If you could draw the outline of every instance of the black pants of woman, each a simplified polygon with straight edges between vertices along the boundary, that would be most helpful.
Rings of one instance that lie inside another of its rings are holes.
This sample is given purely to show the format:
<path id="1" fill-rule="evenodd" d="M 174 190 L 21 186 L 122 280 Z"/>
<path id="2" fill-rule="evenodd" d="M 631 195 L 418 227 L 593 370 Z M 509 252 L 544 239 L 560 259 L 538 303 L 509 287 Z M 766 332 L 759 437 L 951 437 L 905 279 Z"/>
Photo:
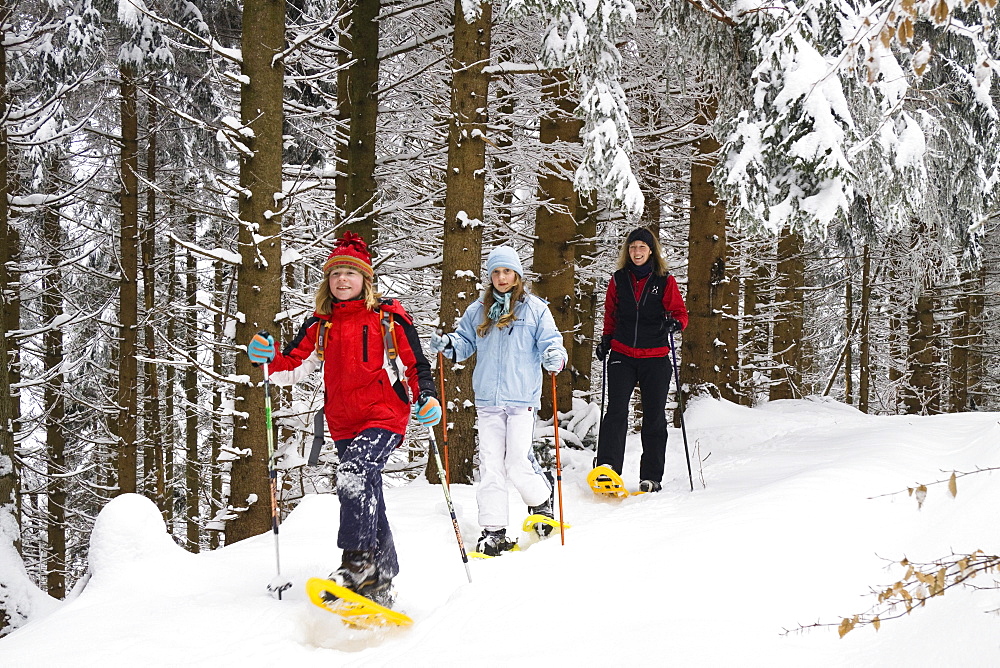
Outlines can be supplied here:
<path id="1" fill-rule="evenodd" d="M 665 408 L 671 377 L 669 357 L 633 358 L 613 350 L 608 357 L 607 369 L 608 405 L 600 429 L 596 464 L 609 466 L 621 474 L 623 464 L 628 423 L 630 398 L 634 388 L 639 385 L 643 414 L 641 432 L 642 452 L 639 479 L 661 482 L 663 476 L 667 433 Z"/>

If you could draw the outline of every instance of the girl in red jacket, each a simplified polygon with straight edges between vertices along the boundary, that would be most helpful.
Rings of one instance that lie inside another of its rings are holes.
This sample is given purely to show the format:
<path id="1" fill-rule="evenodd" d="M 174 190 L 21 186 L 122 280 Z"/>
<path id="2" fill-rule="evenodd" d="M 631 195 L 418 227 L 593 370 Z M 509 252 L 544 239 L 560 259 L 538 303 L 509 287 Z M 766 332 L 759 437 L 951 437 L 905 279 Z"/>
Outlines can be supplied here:
<path id="1" fill-rule="evenodd" d="M 257 334 L 248 346 L 248 355 L 255 364 L 269 363 L 270 381 L 287 386 L 322 366 L 325 390 L 324 414 L 340 460 L 337 475 L 337 492 L 341 506 L 338 546 L 343 549 L 341 567 L 330 576 L 338 584 L 388 606 L 392 603 L 391 582 L 399 568 L 382 492 L 382 471 L 392 450 L 401 443 L 410 415 L 410 404 L 414 402 L 418 423 L 433 427 L 442 416 L 429 365 L 423 353 L 413 321 L 397 300 L 384 299 L 374 291 L 371 258 L 363 238 L 348 231 L 338 242 L 324 265 L 324 276 L 316 295 L 316 310 L 282 352 L 276 354 L 273 340 Z"/>
<path id="2" fill-rule="evenodd" d="M 641 434 L 640 491 L 659 492 L 663 473 L 667 435 L 665 408 L 671 375 L 669 352 L 670 335 L 685 328 L 689 316 L 674 278 L 667 271 L 658 240 L 648 229 L 641 227 L 631 231 L 623 245 L 616 270 L 607 288 L 603 335 L 595 353 L 600 360 L 607 358 L 606 377 L 608 388 L 608 407 L 600 428 L 595 466 L 607 465 L 621 475 L 625 450 L 629 400 L 636 385 L 640 388 L 643 411 Z"/>

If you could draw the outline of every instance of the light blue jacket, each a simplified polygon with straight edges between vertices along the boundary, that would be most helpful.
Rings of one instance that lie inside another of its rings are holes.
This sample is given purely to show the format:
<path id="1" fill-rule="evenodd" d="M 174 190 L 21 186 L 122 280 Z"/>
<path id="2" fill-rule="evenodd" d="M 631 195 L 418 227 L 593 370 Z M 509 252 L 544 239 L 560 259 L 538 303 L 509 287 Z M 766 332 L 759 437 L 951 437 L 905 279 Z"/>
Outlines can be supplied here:
<path id="1" fill-rule="evenodd" d="M 448 334 L 454 349 L 456 361 L 462 361 L 477 352 L 476 366 L 473 375 L 473 386 L 476 406 L 540 406 L 542 380 L 541 355 L 552 346 L 558 347 L 565 364 L 567 356 L 561 336 L 545 301 L 527 292 L 513 307 L 516 320 L 510 325 L 502 329 L 492 326 L 485 337 L 478 336 L 476 330 L 483 318 L 483 300 L 479 299 L 468 307 L 460 320 L 455 332 Z"/>

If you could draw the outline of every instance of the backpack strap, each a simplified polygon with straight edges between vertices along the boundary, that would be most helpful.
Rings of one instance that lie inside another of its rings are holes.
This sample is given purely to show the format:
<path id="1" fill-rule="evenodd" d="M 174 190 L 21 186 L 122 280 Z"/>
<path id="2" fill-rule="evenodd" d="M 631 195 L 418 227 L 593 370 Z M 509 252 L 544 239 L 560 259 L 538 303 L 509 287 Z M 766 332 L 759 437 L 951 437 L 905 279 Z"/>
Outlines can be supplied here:
<path id="1" fill-rule="evenodd" d="M 324 319 L 320 319 L 316 342 L 315 351 L 318 358 L 321 363 L 324 361 L 325 353 L 325 347 L 327 330 L 329 326 L 329 322 Z"/>
<path id="2" fill-rule="evenodd" d="M 399 362 L 394 318 L 392 312 L 386 308 L 394 305 L 392 300 L 384 300 L 380 307 L 380 311 L 385 357 L 384 367 L 396 392 L 406 403 L 410 403 L 409 389 Z"/>

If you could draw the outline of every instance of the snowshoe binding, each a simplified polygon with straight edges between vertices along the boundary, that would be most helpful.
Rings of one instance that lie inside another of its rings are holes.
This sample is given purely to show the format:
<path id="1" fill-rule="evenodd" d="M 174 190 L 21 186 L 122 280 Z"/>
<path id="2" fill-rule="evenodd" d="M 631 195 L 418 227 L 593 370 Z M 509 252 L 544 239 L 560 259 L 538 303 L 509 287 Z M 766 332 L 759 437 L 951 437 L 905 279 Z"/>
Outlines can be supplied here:
<path id="1" fill-rule="evenodd" d="M 495 557 L 506 551 L 510 551 L 517 546 L 517 542 L 506 536 L 506 529 L 503 528 L 495 530 L 484 529 L 477 543 L 476 551 L 488 557 Z"/>

